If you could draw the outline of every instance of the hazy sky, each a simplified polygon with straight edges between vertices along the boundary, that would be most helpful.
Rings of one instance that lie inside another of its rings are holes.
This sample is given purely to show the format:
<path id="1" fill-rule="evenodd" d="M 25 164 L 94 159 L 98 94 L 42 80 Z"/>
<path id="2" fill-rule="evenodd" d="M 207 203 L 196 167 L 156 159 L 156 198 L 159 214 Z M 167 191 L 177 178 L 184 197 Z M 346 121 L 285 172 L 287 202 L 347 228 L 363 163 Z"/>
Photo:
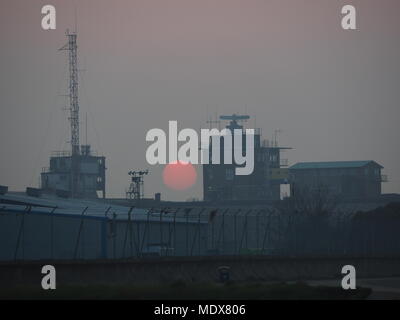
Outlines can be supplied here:
<path id="1" fill-rule="evenodd" d="M 271 138 L 275 129 L 282 129 L 278 142 L 294 148 L 283 155 L 292 164 L 300 161 L 375 160 L 384 166 L 391 182 L 383 184 L 383 192 L 400 192 L 399 77 L 400 73 L 400 2 L 395 0 L 159 0 L 80 0 L 75 2 L 77 10 L 80 76 L 81 142 L 85 143 L 84 116 L 88 114 L 88 140 L 94 149 L 107 157 L 108 196 L 122 196 L 129 184 L 128 170 L 149 168 L 150 174 L 145 180 L 146 197 L 160 191 L 163 198 L 182 200 L 192 197 L 202 198 L 201 167 L 196 167 L 200 178 L 196 186 L 184 192 L 168 190 L 162 183 L 162 167 L 149 166 L 145 161 L 145 133 L 154 127 L 167 130 L 168 120 L 177 120 L 180 128 L 205 128 L 207 116 L 218 114 L 247 113 L 256 119 L 256 126 L 262 128 L 264 138 Z M 62 95 L 67 93 L 67 61 L 65 53 L 56 51 L 66 43 L 65 30 L 74 28 L 74 1 L 58 0 L 0 0 L 0 151 L 0 182 L 15 191 L 37 185 L 42 167 L 48 166 L 50 151 L 68 149 L 69 131 L 68 112 L 62 109 L 69 102 Z M 340 26 L 341 6 L 352 3 L 357 9 L 357 31 L 343 31 Z M 57 31 L 41 30 L 41 6 L 52 3 L 57 8 Z M 247 126 L 255 126 L 251 120 Z"/>

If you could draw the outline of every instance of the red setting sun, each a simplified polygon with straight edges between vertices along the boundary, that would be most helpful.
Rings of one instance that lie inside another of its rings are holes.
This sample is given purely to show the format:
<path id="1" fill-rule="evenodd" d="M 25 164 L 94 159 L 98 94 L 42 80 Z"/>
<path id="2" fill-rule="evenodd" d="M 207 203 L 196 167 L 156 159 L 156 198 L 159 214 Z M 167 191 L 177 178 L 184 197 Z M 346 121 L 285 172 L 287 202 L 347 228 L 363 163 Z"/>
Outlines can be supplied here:
<path id="1" fill-rule="evenodd" d="M 197 178 L 197 174 L 195 168 L 191 163 L 187 163 L 178 161 L 170 164 L 166 165 L 163 171 L 163 180 L 165 185 L 172 189 L 177 190 L 183 190 L 187 189 L 195 184 Z"/>

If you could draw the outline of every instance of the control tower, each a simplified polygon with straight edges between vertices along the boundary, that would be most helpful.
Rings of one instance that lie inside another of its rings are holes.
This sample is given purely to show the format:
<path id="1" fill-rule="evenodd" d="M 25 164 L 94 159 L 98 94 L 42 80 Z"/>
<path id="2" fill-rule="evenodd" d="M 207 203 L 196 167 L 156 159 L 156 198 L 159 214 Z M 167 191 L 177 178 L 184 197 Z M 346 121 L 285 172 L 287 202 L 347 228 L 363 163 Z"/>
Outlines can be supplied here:
<path id="1" fill-rule="evenodd" d="M 287 183 L 287 178 L 288 172 L 287 165 L 287 161 L 281 158 L 281 151 L 289 148 L 283 147 L 279 147 L 276 141 L 262 140 L 261 129 L 254 129 L 254 170 L 252 174 L 248 175 L 235 175 L 236 164 L 203 164 L 203 193 L 204 201 L 229 201 L 236 200 L 240 201 L 255 200 L 279 200 L 281 196 L 281 184 Z M 232 115 L 223 115 L 219 117 L 220 120 L 229 121 L 225 128 L 232 130 L 237 129 L 242 130 L 245 135 L 244 124 L 251 116 L 234 114 Z M 220 156 L 223 160 L 224 145 L 222 140 L 220 144 Z M 246 141 L 243 137 L 241 141 Z"/>
<path id="2" fill-rule="evenodd" d="M 41 175 L 41 187 L 45 192 L 54 193 L 64 197 L 89 198 L 98 198 L 98 190 L 102 193 L 101 197 L 105 198 L 105 157 L 95 155 L 91 152 L 90 145 L 80 145 L 79 118 L 78 81 L 77 38 L 77 33 L 69 33 L 67 30 L 67 35 L 68 42 L 60 50 L 68 52 L 69 64 L 69 108 L 70 114 L 69 118 L 71 130 L 71 151 L 64 151 L 54 152 L 50 159 L 50 168 L 43 168 Z"/>

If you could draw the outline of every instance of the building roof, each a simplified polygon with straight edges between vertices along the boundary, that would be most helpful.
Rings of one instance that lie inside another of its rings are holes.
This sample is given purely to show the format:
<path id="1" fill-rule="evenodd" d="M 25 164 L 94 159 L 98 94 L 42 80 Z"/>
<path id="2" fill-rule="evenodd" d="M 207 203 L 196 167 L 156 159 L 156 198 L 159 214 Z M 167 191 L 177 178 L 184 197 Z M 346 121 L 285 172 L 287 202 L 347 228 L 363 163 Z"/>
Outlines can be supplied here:
<path id="1" fill-rule="evenodd" d="M 70 198 L 66 199 L 61 198 L 51 195 L 44 194 L 39 197 L 32 197 L 20 192 L 10 192 L 0 196 L 0 211 L 5 211 L 14 213 L 21 212 L 27 212 L 28 207 L 31 207 L 28 214 L 44 214 L 65 215 L 82 217 L 83 210 L 87 210 L 83 213 L 85 218 L 105 219 L 128 220 L 128 213 L 131 209 L 130 207 L 118 205 L 101 200 L 91 199 L 93 200 L 83 199 L 74 199 Z M 198 223 L 199 217 L 196 212 L 190 213 L 187 217 L 182 209 L 175 217 L 173 213 L 165 213 L 161 214 L 159 210 L 149 212 L 149 209 L 136 208 L 132 208 L 131 215 L 132 221 L 139 221 L 160 222 L 168 223 L 174 221 L 178 223 Z M 200 223 L 208 223 L 208 214 L 202 214 Z"/>
<path id="2" fill-rule="evenodd" d="M 366 160 L 362 161 L 343 161 L 321 162 L 301 162 L 297 163 L 289 168 L 290 169 L 322 169 L 343 168 L 360 168 L 372 163 L 377 166 L 381 168 L 383 168 L 383 166 L 379 165 L 379 164 L 372 160 Z"/>

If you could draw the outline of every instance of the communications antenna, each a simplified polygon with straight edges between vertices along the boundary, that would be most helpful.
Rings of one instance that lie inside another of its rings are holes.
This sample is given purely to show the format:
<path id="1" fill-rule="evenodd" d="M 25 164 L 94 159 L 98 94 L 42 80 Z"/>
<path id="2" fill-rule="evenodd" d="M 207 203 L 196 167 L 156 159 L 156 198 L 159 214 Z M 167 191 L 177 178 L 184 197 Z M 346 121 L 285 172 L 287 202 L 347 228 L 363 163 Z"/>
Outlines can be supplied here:
<path id="1" fill-rule="evenodd" d="M 72 197 L 76 196 L 79 177 L 79 144 L 80 146 L 79 137 L 79 111 L 78 88 L 78 72 L 77 49 L 77 36 L 76 32 L 72 33 L 71 34 L 67 28 L 66 34 L 68 41 L 60 50 L 63 51 L 68 51 L 69 65 L 69 104 L 70 114 L 69 118 L 71 130 L 71 168 L 72 181 L 71 192 Z"/>
<path id="2" fill-rule="evenodd" d="M 143 188 L 144 183 L 143 182 L 143 177 L 144 175 L 148 175 L 148 170 L 144 170 L 146 171 L 129 171 L 128 175 L 131 176 L 131 182 L 129 188 L 129 189 L 126 193 L 126 198 L 128 199 L 139 200 L 143 198 L 144 197 Z"/>
<path id="3" fill-rule="evenodd" d="M 226 120 L 230 121 L 228 126 L 226 127 L 232 130 L 235 129 L 241 129 L 244 127 L 238 123 L 241 122 L 245 122 L 251 117 L 248 115 L 240 115 L 235 114 L 231 115 L 222 115 L 218 118 L 222 120 Z"/>

